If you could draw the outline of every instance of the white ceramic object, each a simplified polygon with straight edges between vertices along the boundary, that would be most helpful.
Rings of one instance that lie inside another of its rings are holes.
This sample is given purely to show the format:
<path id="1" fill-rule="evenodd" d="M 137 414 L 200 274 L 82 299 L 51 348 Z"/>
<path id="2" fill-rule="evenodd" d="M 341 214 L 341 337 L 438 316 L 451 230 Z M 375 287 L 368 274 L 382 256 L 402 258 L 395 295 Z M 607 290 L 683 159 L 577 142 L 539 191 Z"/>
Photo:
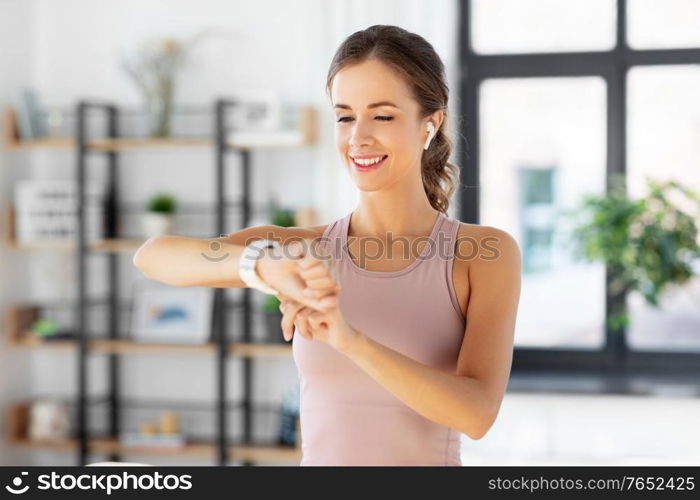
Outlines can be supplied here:
<path id="1" fill-rule="evenodd" d="M 147 212 L 143 214 L 142 223 L 142 229 L 145 236 L 150 237 L 162 235 L 170 233 L 173 225 L 173 216 L 166 214 L 154 212 Z"/>
<path id="2" fill-rule="evenodd" d="M 31 404 L 28 433 L 28 437 L 32 440 L 59 440 L 69 438 L 69 421 L 67 412 L 64 406 L 60 403 L 56 401 L 46 400 L 37 400 Z"/>

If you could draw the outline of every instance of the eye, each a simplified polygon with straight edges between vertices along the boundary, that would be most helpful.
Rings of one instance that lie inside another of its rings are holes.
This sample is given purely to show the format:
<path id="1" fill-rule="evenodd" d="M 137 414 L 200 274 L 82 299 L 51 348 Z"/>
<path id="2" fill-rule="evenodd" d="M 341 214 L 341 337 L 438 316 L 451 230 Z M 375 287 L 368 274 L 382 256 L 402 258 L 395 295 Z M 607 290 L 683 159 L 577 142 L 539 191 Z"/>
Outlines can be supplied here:
<path id="1" fill-rule="evenodd" d="M 377 119 L 381 121 L 389 121 L 393 120 L 393 117 L 387 116 L 376 116 L 375 119 Z M 336 121 L 341 122 L 343 122 L 348 121 L 352 119 L 351 117 L 341 117 Z"/>

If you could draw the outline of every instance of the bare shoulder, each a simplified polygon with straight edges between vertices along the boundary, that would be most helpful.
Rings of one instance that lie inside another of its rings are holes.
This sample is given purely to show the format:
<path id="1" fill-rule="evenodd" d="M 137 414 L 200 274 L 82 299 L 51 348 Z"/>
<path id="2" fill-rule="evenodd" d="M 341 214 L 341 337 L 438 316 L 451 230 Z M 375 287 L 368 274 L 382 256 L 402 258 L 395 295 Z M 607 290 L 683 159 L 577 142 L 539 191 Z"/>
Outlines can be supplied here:
<path id="1" fill-rule="evenodd" d="M 497 267 L 511 270 L 520 271 L 521 252 L 518 244 L 514 237 L 508 232 L 497 227 L 460 222 L 458 233 L 458 258 L 467 261 L 469 268 L 480 268 L 484 270 L 492 270 Z"/>
<path id="2" fill-rule="evenodd" d="M 453 282 L 462 313 L 466 318 L 474 290 L 485 290 L 492 284 L 504 284 L 509 287 L 517 287 L 520 277 L 521 261 L 520 252 L 516 240 L 506 231 L 490 226 L 460 222 L 455 249 L 455 256 L 453 268 Z"/>

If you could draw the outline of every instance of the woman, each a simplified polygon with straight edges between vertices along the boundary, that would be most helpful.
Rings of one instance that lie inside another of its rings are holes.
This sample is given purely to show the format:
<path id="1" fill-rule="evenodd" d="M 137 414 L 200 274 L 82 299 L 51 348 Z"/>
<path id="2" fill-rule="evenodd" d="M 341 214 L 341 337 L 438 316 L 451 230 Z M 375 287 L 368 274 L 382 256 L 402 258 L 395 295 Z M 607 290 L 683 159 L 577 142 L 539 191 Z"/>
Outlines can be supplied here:
<path id="1" fill-rule="evenodd" d="M 331 224 L 307 228 L 280 228 L 273 226 L 251 227 L 215 241 L 217 252 L 239 256 L 246 237 L 279 238 L 283 245 L 294 238 L 317 244 L 305 251 L 298 241 L 281 249 L 267 249 L 258 264 L 260 278 L 280 293 L 284 339 L 291 340 L 301 385 L 301 423 L 302 465 L 460 465 L 460 432 L 476 440 L 484 436 L 497 417 L 510 372 L 515 321 L 520 292 L 520 253 L 514 238 L 498 228 L 462 223 L 446 215 L 456 179 L 456 168 L 448 162 L 452 146 L 445 132 L 448 94 L 442 62 L 426 39 L 394 26 L 376 25 L 350 35 L 335 53 L 326 82 L 336 117 L 335 138 L 342 161 L 360 194 L 357 209 Z M 144 257 L 140 268 L 156 279 L 166 277 L 168 269 L 180 266 L 177 278 L 168 277 L 173 285 L 243 286 L 230 259 L 208 264 L 194 261 L 197 250 L 203 250 L 205 241 L 163 236 Z M 295 248 L 291 255 L 284 256 L 282 250 Z M 161 255 L 172 261 L 155 263 Z"/>

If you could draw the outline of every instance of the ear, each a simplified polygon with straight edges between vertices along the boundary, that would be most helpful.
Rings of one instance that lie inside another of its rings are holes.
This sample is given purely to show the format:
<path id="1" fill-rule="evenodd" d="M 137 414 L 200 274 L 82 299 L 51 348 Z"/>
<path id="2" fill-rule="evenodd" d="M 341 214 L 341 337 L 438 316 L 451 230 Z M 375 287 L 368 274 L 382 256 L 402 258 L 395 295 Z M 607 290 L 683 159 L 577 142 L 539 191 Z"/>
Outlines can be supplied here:
<path id="1" fill-rule="evenodd" d="M 439 110 L 437 111 L 431 115 L 430 120 L 435 126 L 436 133 L 439 130 L 444 120 L 445 115 L 443 110 Z"/>

